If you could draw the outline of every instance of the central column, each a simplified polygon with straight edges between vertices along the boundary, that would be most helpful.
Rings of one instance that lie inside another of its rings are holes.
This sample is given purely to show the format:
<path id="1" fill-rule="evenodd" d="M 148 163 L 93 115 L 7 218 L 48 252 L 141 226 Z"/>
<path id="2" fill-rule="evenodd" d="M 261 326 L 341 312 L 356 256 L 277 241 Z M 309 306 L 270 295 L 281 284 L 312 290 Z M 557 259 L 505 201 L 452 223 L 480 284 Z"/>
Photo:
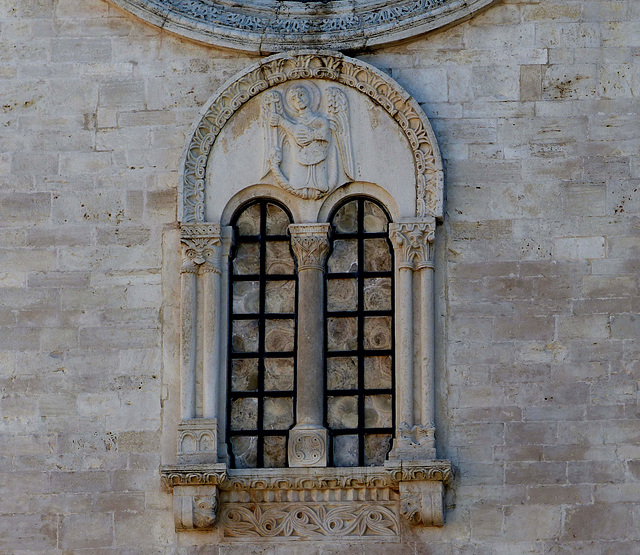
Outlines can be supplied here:
<path id="1" fill-rule="evenodd" d="M 323 426 L 324 330 L 324 270 L 329 248 L 329 236 L 330 224 L 292 224 L 288 227 L 291 238 L 292 249 L 297 260 L 298 274 L 298 320 L 296 425 L 289 433 L 288 461 L 290 467 L 327 467 L 327 431 Z"/>

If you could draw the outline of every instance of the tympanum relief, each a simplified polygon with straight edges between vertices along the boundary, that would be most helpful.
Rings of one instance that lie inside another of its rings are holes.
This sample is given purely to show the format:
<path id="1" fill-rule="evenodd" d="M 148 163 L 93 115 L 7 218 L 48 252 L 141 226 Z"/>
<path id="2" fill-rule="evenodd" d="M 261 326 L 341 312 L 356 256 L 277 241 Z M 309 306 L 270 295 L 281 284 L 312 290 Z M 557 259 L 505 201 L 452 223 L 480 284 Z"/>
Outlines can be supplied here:
<path id="1" fill-rule="evenodd" d="M 325 110 L 321 109 L 322 95 L 319 88 L 312 81 L 296 83 L 288 87 L 284 94 L 277 90 L 265 92 L 262 99 L 262 118 L 264 133 L 264 162 L 262 179 L 271 172 L 278 186 L 303 199 L 315 199 L 323 197 L 347 180 L 356 180 L 351 140 L 348 99 L 345 93 L 336 87 L 329 87 L 324 94 Z"/>

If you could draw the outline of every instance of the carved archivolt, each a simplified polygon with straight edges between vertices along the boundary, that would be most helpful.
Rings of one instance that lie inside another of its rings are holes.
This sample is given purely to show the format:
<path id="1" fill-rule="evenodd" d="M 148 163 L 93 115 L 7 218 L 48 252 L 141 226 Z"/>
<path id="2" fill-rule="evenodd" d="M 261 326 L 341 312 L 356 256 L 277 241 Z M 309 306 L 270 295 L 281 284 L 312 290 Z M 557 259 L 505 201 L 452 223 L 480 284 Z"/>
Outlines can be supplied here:
<path id="1" fill-rule="evenodd" d="M 276 0 L 265 0 L 258 2 L 247 0 L 228 1 L 224 0 L 111 0 L 116 4 L 151 23 L 177 33 L 203 42 L 252 52 L 269 53 L 304 45 L 308 47 L 329 47 L 343 49 L 351 49 L 392 42 L 432 30 L 465 18 L 489 4 L 494 0 L 354 0 L 349 2 L 332 0 L 323 3 L 321 10 L 304 1 L 283 3 Z"/>
<path id="2" fill-rule="evenodd" d="M 226 123 L 238 109 L 254 96 L 276 85 L 301 79 L 322 79 L 336 82 L 359 91 L 383 108 L 397 122 L 412 149 L 416 180 L 416 198 L 415 215 L 419 217 L 432 216 L 438 218 L 442 216 L 443 191 L 443 176 L 441 160 L 434 134 L 426 117 L 417 103 L 391 79 L 368 64 L 335 52 L 304 52 L 277 54 L 251 66 L 217 93 L 206 107 L 201 120 L 196 127 L 186 149 L 182 174 L 182 222 L 203 222 L 205 218 L 205 184 L 207 164 L 214 142 Z M 339 150 L 342 149 L 342 166 L 349 172 L 348 134 L 344 129 L 339 132 L 332 131 Z M 346 108 L 336 109 L 326 119 L 337 121 Z M 275 130 L 280 129 L 284 121 L 274 116 L 271 127 Z M 277 155 L 266 163 L 272 170 L 277 168 Z M 275 135 L 270 140 L 277 142 Z M 309 195 L 315 194 L 310 188 Z"/>

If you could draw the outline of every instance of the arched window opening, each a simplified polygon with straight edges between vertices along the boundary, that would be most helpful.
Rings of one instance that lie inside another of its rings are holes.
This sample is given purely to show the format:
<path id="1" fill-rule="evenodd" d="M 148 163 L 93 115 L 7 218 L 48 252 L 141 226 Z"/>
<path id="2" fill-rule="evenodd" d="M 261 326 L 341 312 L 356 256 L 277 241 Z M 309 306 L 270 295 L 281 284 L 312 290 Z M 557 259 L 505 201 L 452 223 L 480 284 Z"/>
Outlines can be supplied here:
<path id="1" fill-rule="evenodd" d="M 325 334 L 326 369 L 325 380 L 325 423 L 332 437 L 330 458 L 332 466 L 378 466 L 383 464 L 390 449 L 395 424 L 393 290 L 393 251 L 388 238 L 388 226 L 390 219 L 385 210 L 378 202 L 366 197 L 357 197 L 338 206 L 331 219 L 333 231 L 326 273 Z"/>
<path id="2" fill-rule="evenodd" d="M 228 361 L 227 436 L 232 468 L 287 467 L 287 434 L 295 419 L 296 387 L 296 328 L 297 280 L 287 229 L 292 217 L 282 205 L 266 199 L 262 199 L 242 207 L 232 220 L 235 247 L 230 260 L 230 304 Z"/>

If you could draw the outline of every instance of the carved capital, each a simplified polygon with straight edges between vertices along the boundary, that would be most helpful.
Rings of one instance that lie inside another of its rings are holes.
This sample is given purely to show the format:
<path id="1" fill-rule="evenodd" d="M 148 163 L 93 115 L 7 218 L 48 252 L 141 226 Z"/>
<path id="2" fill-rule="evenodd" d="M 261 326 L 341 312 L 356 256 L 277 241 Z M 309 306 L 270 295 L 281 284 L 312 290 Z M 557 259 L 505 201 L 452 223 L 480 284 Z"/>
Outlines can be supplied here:
<path id="1" fill-rule="evenodd" d="M 428 221 L 418 221 L 399 223 L 391 223 L 389 226 L 389 233 L 395 252 L 397 264 L 398 268 L 406 268 L 418 270 L 424 268 L 433 268 L 433 248 L 435 237 L 435 218 Z"/>
<path id="2" fill-rule="evenodd" d="M 178 428 L 178 462 L 183 463 L 213 463 L 217 462 L 217 442 L 218 432 L 216 419 L 191 419 L 181 421 Z"/>
<path id="3" fill-rule="evenodd" d="M 183 261 L 181 269 L 181 273 L 204 273 L 213 272 L 221 274 L 221 265 L 220 260 L 221 256 L 222 244 L 219 224 L 183 224 L 181 228 L 181 240 L 183 247 Z"/>
<path id="4" fill-rule="evenodd" d="M 444 522 L 443 505 L 443 496 L 444 488 L 442 482 L 430 481 L 414 481 L 410 482 L 401 482 L 399 486 L 400 492 L 400 507 L 401 513 L 411 524 L 421 524 L 427 526 L 443 526 Z"/>
<path id="5" fill-rule="evenodd" d="M 329 238 L 330 224 L 291 224 L 288 228 L 291 238 L 292 249 L 296 257 L 298 265 L 298 270 L 315 269 L 323 271 L 325 266 L 329 250 Z"/>
<path id="6" fill-rule="evenodd" d="M 197 487 L 175 487 L 173 491 L 174 499 L 174 518 L 176 530 L 205 530 L 215 528 L 218 505 L 218 490 L 217 486 L 199 486 Z"/>
<path id="7" fill-rule="evenodd" d="M 293 429 L 289 432 L 288 453 L 289 465 L 292 467 L 327 467 L 327 431 L 323 428 L 306 428 L 301 426 Z"/>

